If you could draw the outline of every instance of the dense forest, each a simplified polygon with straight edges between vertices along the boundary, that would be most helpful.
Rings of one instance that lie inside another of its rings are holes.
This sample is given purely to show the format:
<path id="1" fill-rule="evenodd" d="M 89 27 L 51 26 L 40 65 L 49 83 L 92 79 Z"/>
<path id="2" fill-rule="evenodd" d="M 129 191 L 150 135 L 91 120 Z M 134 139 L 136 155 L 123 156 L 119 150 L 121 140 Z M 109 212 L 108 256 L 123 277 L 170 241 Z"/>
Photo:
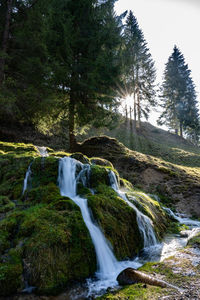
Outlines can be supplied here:
<path id="1" fill-rule="evenodd" d="M 89 127 L 106 127 L 113 128 L 121 121 L 121 104 L 127 96 L 132 97 L 132 105 L 124 108 L 124 114 L 127 118 L 130 110 L 130 117 L 135 120 L 136 127 L 140 127 L 141 118 L 148 118 L 151 113 L 151 108 L 161 105 L 163 111 L 159 119 L 159 124 L 165 124 L 172 132 L 185 136 L 197 144 L 199 139 L 199 116 L 196 91 L 189 69 L 180 50 L 175 46 L 166 65 L 163 82 L 159 91 L 155 83 L 156 72 L 153 60 L 143 33 L 132 11 L 117 16 L 114 10 L 115 0 L 84 0 L 79 1 L 62 0 L 10 0 L 0 2 L 0 36 L 1 40 L 0 59 L 0 123 L 5 125 L 14 124 L 29 125 L 44 133 L 49 133 L 52 129 L 58 133 L 67 132 L 71 150 L 76 147 L 76 134 Z"/>

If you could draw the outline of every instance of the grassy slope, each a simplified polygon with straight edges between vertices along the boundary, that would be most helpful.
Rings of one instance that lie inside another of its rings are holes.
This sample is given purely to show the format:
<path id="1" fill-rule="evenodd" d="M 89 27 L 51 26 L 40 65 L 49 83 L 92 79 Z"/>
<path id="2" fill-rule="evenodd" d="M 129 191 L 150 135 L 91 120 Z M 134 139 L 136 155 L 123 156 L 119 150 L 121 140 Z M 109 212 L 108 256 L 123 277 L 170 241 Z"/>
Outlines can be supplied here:
<path id="1" fill-rule="evenodd" d="M 95 136 L 106 135 L 117 139 L 127 147 L 132 150 L 145 154 L 154 156 L 168 162 L 178 165 L 190 167 L 200 167 L 200 148 L 195 146 L 190 142 L 181 137 L 169 132 L 154 126 L 147 122 L 143 122 L 140 129 L 135 130 L 133 122 L 131 127 L 130 121 L 121 123 L 116 129 L 110 130 L 106 129 L 98 130 L 92 129 L 86 135 L 78 137 L 80 141 L 93 135 Z"/>
<path id="2" fill-rule="evenodd" d="M 150 137 L 150 133 L 147 133 L 145 138 L 138 135 L 134 138 L 142 139 L 144 143 L 140 143 L 145 149 L 146 154 L 136 151 L 130 150 L 116 140 L 107 137 L 91 138 L 80 145 L 80 151 L 89 156 L 99 156 L 107 159 L 112 162 L 114 166 L 124 178 L 128 180 L 136 187 L 150 193 L 160 194 L 164 200 L 175 205 L 179 210 L 193 215 L 200 216 L 200 209 L 199 205 L 200 197 L 200 150 L 183 139 L 175 136 L 164 131 L 164 135 L 169 136 L 168 142 L 161 144 L 162 150 L 158 150 L 157 154 L 153 149 L 157 146 Z M 178 139 L 180 139 L 180 148 L 174 148 L 175 144 L 178 144 Z M 167 140 L 167 137 L 157 138 L 162 141 Z M 147 128 L 151 128 L 151 125 L 147 126 Z M 187 151 L 182 149 L 187 147 Z M 123 129 L 121 125 L 120 131 Z M 161 152 L 165 149 L 165 153 Z M 184 153 L 181 157 L 180 153 Z M 125 138 L 125 133 L 122 137 Z"/>

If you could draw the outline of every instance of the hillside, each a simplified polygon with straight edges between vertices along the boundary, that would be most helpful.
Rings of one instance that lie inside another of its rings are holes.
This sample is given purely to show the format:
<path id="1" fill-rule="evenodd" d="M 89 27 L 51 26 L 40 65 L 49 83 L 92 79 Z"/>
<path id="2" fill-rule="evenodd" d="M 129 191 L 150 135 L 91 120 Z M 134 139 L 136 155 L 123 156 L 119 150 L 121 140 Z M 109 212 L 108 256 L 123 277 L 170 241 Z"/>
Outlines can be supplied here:
<path id="1" fill-rule="evenodd" d="M 190 167 L 169 162 L 164 159 L 158 158 L 152 155 L 148 155 L 135 151 L 129 149 L 115 139 L 103 136 L 88 139 L 81 144 L 80 145 L 79 151 L 89 156 L 98 156 L 109 160 L 123 177 L 131 182 L 135 188 L 141 189 L 148 193 L 159 195 L 163 202 L 176 208 L 179 212 L 183 212 L 198 217 L 200 216 L 200 209 L 199 205 L 200 197 L 200 170 L 199 166 L 195 167 L 194 166 Z M 193 152 L 187 152 L 192 162 L 193 160 Z M 198 154 L 194 155 L 198 158 Z M 183 161 L 181 157 L 179 161 Z"/>
<path id="2" fill-rule="evenodd" d="M 191 167 L 200 167 L 200 148 L 194 145 L 189 141 L 181 137 L 169 132 L 154 126 L 147 122 L 141 122 L 141 128 L 136 130 L 135 129 L 133 120 L 131 124 L 129 119 L 128 122 L 124 121 L 116 128 L 112 130 L 104 129 L 95 130 L 95 129 L 90 130 L 86 135 L 78 136 L 81 141 L 91 136 L 95 136 L 106 135 L 118 139 L 122 143 L 128 148 L 135 151 L 140 152 L 144 154 L 151 155 L 169 162 L 174 163 L 180 165 Z"/>

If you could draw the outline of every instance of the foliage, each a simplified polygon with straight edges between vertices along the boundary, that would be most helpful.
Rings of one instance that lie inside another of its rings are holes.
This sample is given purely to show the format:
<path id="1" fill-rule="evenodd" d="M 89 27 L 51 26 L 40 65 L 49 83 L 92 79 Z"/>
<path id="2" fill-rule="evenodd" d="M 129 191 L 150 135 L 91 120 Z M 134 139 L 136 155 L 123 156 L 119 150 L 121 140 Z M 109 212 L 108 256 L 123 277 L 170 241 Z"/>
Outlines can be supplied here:
<path id="1" fill-rule="evenodd" d="M 164 75 L 164 79 L 161 90 L 161 94 L 162 106 L 164 109 L 159 119 L 159 124 L 163 124 L 167 125 L 170 129 L 174 129 L 178 134 L 178 130 L 179 130 L 181 137 L 183 133 L 183 130 L 188 132 L 188 135 L 193 136 L 194 140 L 198 141 L 199 127 L 199 117 L 197 104 L 195 87 L 193 81 L 191 77 L 191 72 L 188 68 L 188 66 L 185 62 L 184 56 L 182 54 L 179 49 L 175 46 L 172 54 L 169 58 L 165 70 Z"/>
<path id="2" fill-rule="evenodd" d="M 142 116 L 144 116 L 147 120 L 150 110 L 149 106 L 155 106 L 156 103 L 155 98 L 155 88 L 154 84 L 155 78 L 155 69 L 154 64 L 142 31 L 139 27 L 136 17 L 133 14 L 131 10 L 125 24 L 123 37 L 124 39 L 123 61 L 124 65 L 124 71 L 123 76 L 126 93 L 133 97 L 133 105 L 134 115 L 135 121 L 137 117 L 139 123 Z"/>

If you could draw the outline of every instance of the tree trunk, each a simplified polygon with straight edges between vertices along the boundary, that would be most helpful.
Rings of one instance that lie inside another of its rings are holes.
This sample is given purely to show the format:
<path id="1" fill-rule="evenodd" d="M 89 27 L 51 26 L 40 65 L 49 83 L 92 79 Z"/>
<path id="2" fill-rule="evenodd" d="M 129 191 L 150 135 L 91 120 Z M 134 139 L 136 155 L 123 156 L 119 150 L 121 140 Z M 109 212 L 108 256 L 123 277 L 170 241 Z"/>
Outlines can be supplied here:
<path id="1" fill-rule="evenodd" d="M 183 128 L 182 121 L 180 121 L 180 136 L 183 137 Z"/>
<path id="2" fill-rule="evenodd" d="M 126 123 L 128 119 L 128 114 L 127 105 L 125 105 L 125 113 Z"/>
<path id="3" fill-rule="evenodd" d="M 134 104 L 133 102 L 134 106 L 133 104 L 134 119 L 134 130 L 136 130 L 136 120 L 137 116 L 136 103 L 136 95 L 135 90 L 133 94 L 133 98 Z"/>
<path id="4" fill-rule="evenodd" d="M 7 0 L 7 10 L 6 14 L 5 25 L 3 35 L 2 45 L 1 49 L 2 53 L 2 57 L 0 57 L 0 85 L 1 85 L 4 79 L 4 75 L 5 65 L 6 58 L 5 57 L 7 53 L 9 38 L 9 33 L 11 17 L 12 9 L 12 0 Z"/>
<path id="5" fill-rule="evenodd" d="M 130 107 L 129 109 L 129 113 L 130 121 L 132 120 L 132 108 Z"/>
<path id="6" fill-rule="evenodd" d="M 138 87 L 137 94 L 137 107 L 138 121 L 138 128 L 140 128 L 141 124 L 141 120 L 140 119 L 141 115 L 140 106 L 140 98 L 139 93 L 139 89 Z"/>
<path id="7" fill-rule="evenodd" d="M 75 135 L 74 131 L 75 127 L 75 104 L 73 96 L 71 94 L 70 98 L 69 109 L 69 144 L 70 152 L 72 152 L 76 151 L 77 144 Z"/>

